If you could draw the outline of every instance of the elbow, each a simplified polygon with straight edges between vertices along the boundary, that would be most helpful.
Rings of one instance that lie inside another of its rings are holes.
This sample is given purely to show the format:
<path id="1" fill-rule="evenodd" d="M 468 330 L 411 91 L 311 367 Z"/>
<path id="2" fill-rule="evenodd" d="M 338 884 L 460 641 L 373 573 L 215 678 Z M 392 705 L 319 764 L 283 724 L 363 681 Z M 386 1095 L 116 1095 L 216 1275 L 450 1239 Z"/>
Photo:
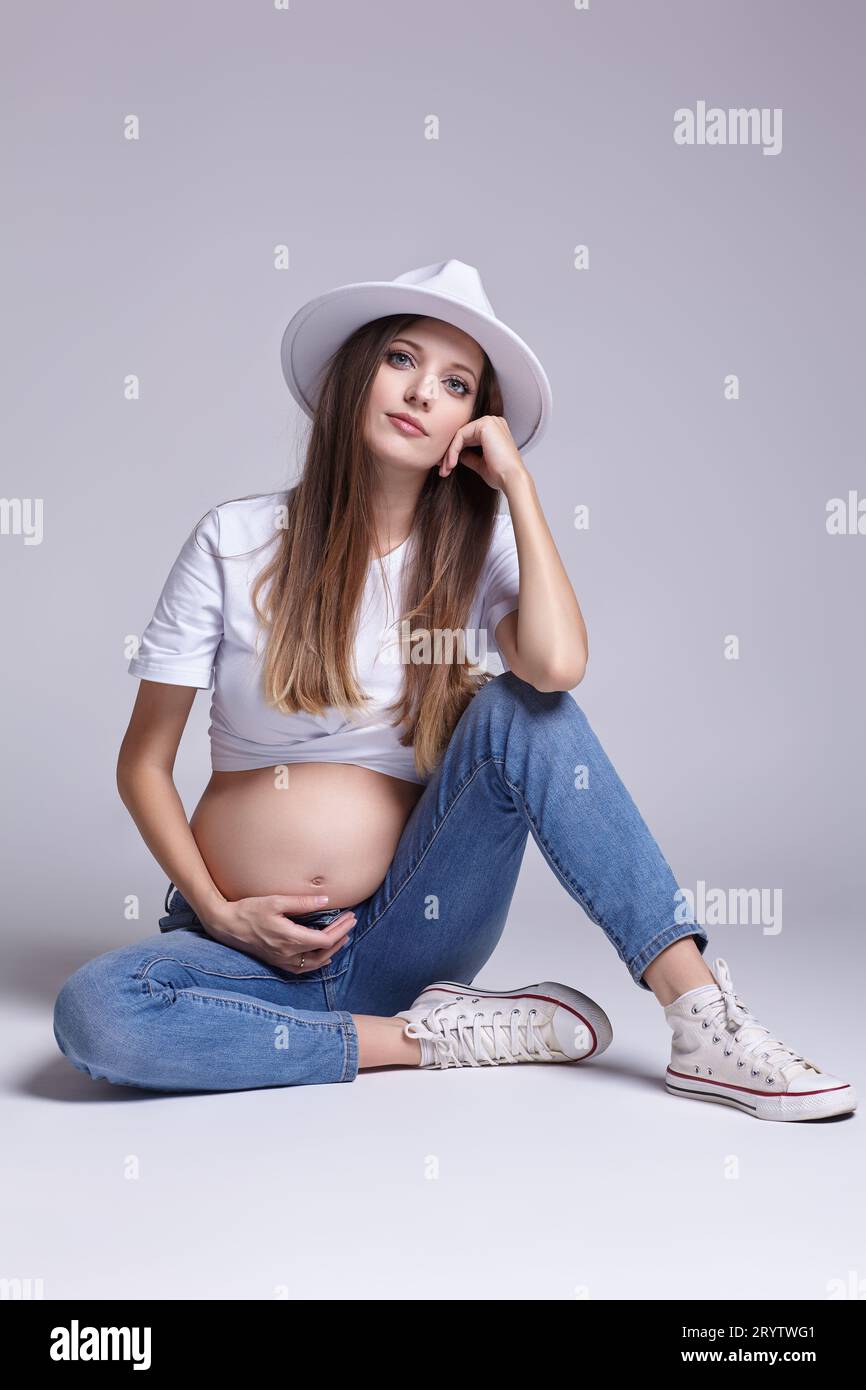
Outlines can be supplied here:
<path id="1" fill-rule="evenodd" d="M 127 754 L 118 758 L 115 773 L 116 788 L 121 801 L 129 808 L 131 802 L 142 782 L 142 778 L 154 771 L 165 773 L 171 778 L 172 769 L 161 762 L 148 759 L 138 755 Z"/>
<path id="2" fill-rule="evenodd" d="M 122 758 L 119 758 L 116 766 L 115 775 L 115 783 L 118 794 L 123 804 L 128 806 L 128 799 L 130 783 L 133 779 L 133 774 L 129 764 L 125 763 Z"/>
<path id="3" fill-rule="evenodd" d="M 128 741 L 124 740 L 118 753 L 115 770 L 115 779 L 118 790 L 122 796 L 124 786 L 134 777 L 137 761 L 133 749 Z"/>
<path id="4" fill-rule="evenodd" d="M 583 680 L 587 662 L 585 658 L 578 662 L 554 668 L 545 673 L 540 680 L 531 681 L 535 688 L 546 693 L 569 692 Z"/>
<path id="5" fill-rule="evenodd" d="M 515 651 L 510 663 L 511 669 L 516 675 L 542 693 L 569 692 L 584 679 L 588 658 L 588 651 L 584 643 L 580 651 L 571 651 L 559 662 L 544 662 L 539 669 L 534 669 L 524 664 L 519 652 Z"/>
<path id="6" fill-rule="evenodd" d="M 532 681 L 536 689 L 545 693 L 569 692 L 582 681 L 582 673 L 573 678 L 569 675 L 550 676 L 542 681 Z"/>

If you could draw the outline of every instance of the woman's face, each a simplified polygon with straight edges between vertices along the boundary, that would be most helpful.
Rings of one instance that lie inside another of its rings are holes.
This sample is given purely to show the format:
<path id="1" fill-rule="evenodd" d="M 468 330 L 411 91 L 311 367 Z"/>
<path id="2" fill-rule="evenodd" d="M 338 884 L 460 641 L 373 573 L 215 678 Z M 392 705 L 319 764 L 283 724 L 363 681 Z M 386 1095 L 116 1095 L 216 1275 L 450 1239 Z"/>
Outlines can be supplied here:
<path id="1" fill-rule="evenodd" d="M 388 342 L 370 391 L 366 424 L 366 442 L 380 460 L 424 471 L 439 465 L 458 429 L 474 415 L 483 359 L 482 349 L 472 337 L 454 326 L 434 318 L 422 317 L 415 321 Z M 418 423 L 424 433 L 402 428 L 391 417 L 399 413 Z"/>

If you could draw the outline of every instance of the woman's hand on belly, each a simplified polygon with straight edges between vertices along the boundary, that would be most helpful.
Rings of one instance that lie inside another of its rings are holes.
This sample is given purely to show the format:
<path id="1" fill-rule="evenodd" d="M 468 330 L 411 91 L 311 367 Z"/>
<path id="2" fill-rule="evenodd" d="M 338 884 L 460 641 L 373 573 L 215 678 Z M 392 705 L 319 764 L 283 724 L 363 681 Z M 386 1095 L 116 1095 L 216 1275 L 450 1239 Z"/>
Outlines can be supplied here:
<path id="1" fill-rule="evenodd" d="M 356 921 L 355 914 L 347 910 L 325 928 L 315 929 L 292 920 L 289 914 L 310 912 L 321 906 L 313 895 L 301 895 L 250 897 L 227 903 L 216 919 L 203 924 L 208 934 L 220 943 L 249 954 L 281 970 L 302 974 L 326 964 L 345 943 Z"/>

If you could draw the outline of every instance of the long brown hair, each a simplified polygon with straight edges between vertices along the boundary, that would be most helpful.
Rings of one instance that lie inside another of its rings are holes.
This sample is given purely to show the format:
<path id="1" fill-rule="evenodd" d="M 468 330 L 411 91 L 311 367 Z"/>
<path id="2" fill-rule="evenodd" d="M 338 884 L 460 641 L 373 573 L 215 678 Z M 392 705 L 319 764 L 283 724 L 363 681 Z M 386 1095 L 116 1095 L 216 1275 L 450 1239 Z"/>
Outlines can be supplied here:
<path id="1" fill-rule="evenodd" d="M 321 716 L 327 706 L 339 708 L 348 719 L 369 700 L 353 670 L 353 646 L 371 553 L 376 551 L 374 508 L 379 469 L 363 435 L 370 389 L 388 344 L 418 315 L 393 315 L 373 320 L 352 333 L 326 363 L 300 482 L 287 493 L 281 539 L 272 558 L 257 576 L 250 592 L 254 611 L 268 634 L 263 659 L 263 691 L 267 703 L 284 713 L 306 712 Z M 498 495 L 470 468 L 458 467 L 444 480 L 432 465 L 417 501 L 405 557 L 398 632 L 404 618 L 428 632 L 464 632 L 498 509 Z M 396 700 L 386 707 L 395 724 L 406 724 L 399 743 L 414 746 L 414 764 L 422 781 L 433 771 L 466 705 L 493 675 L 464 660 L 403 661 L 403 686 Z M 503 413 L 501 395 L 493 367 L 485 353 L 473 417 Z M 263 605 L 258 601 L 266 584 L 268 591 Z"/>

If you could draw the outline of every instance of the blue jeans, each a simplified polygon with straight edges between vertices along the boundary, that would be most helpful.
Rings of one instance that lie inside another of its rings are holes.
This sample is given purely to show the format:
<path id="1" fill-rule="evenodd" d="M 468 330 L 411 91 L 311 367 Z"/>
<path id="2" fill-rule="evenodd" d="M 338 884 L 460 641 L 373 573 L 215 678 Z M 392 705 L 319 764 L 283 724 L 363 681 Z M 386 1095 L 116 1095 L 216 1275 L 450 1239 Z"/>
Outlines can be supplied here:
<path id="1" fill-rule="evenodd" d="M 358 918 L 350 940 L 326 965 L 298 976 L 211 939 L 178 889 L 153 935 L 100 955 L 80 967 L 62 986 L 54 1008 L 54 1031 L 58 1046 L 72 1064 L 95 1078 L 152 1089 L 208 1091 L 353 1081 L 358 1073 L 358 1035 L 352 1014 L 393 1016 L 437 978 L 472 983 L 501 938 L 530 831 L 557 879 L 607 937 L 639 988 L 650 990 L 641 973 L 662 950 L 680 937 L 694 936 L 702 954 L 709 943 L 705 929 L 678 903 L 678 882 L 572 693 L 540 692 L 508 670 L 483 686 L 464 711 L 434 772 L 412 810 L 384 880 L 366 900 L 350 905 Z M 334 905 L 294 920 L 324 927 L 345 909 Z"/>

